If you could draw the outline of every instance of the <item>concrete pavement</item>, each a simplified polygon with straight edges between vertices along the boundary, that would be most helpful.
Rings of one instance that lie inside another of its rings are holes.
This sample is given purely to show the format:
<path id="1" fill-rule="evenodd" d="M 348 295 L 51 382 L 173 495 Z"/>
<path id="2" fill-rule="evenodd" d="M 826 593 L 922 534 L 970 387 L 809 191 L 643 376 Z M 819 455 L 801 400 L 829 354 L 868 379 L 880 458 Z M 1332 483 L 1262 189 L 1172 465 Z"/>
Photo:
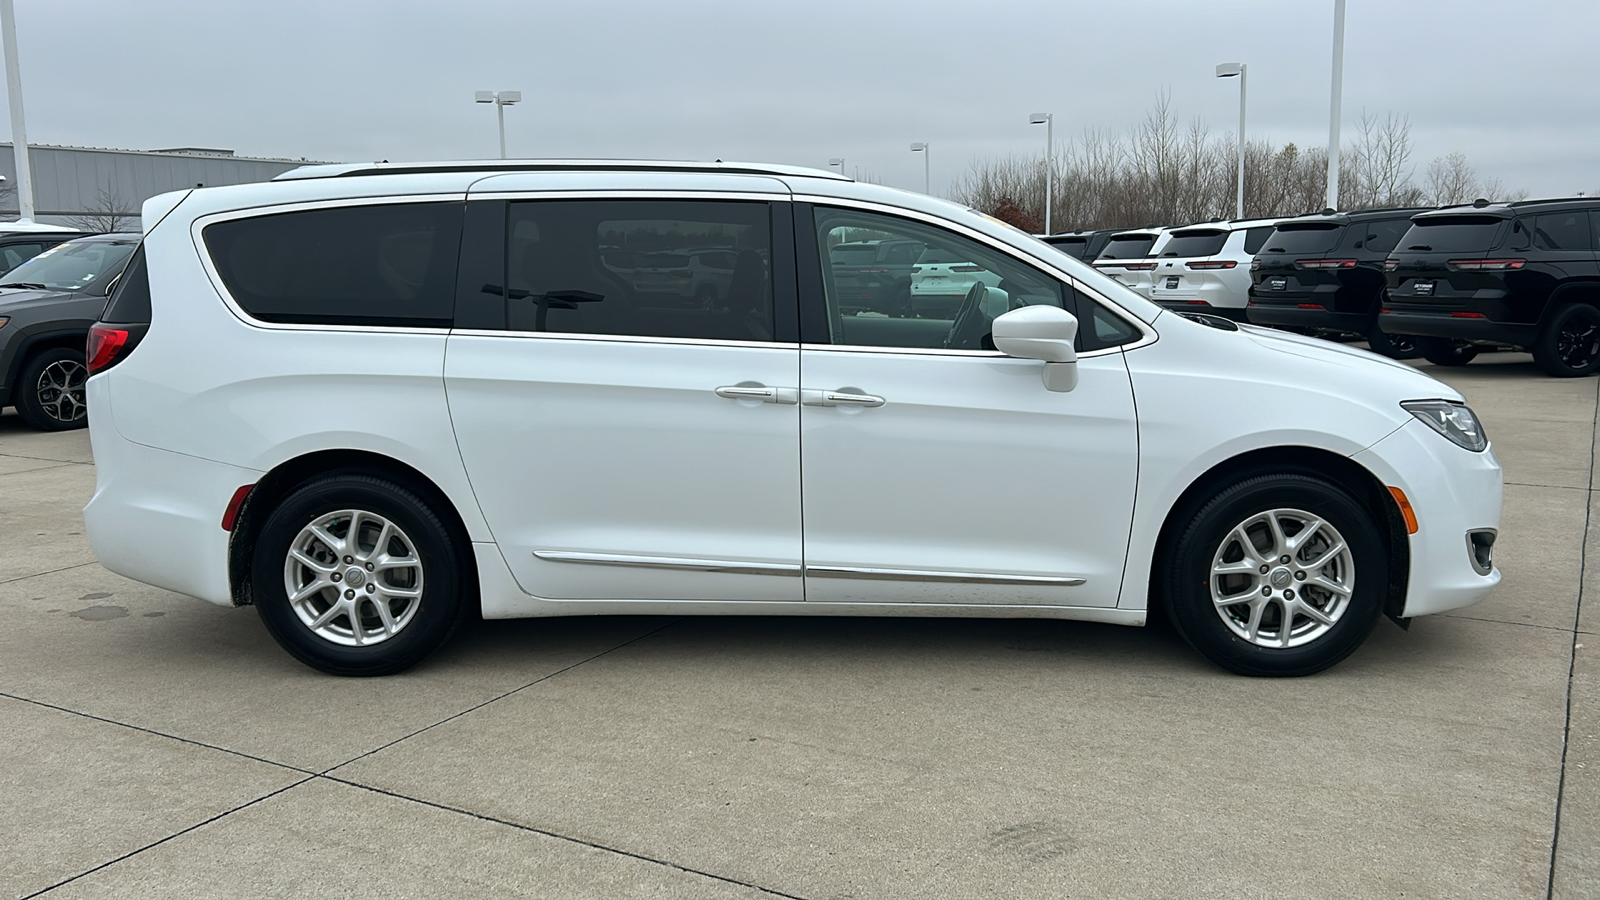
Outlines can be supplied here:
<path id="1" fill-rule="evenodd" d="M 1583 568 L 1595 506 L 1597 379 L 1558 381 L 1539 375 L 1524 356 L 1500 353 L 1440 375 L 1468 395 L 1507 470 L 1507 506 L 1497 557 L 1506 581 L 1490 600 L 1456 614 L 1416 620 L 1408 634 L 1384 621 L 1361 651 L 1328 673 L 1301 680 L 1245 680 L 1214 669 L 1167 630 L 1031 621 L 626 618 L 478 623 L 417 670 L 384 680 L 331 679 L 300 666 L 275 646 L 251 609 L 224 610 L 111 575 L 92 561 L 79 513 L 94 484 L 86 434 L 32 434 L 11 415 L 0 416 L 0 610 L 0 894 L 82 896 L 996 897 L 1600 897 L 1600 696 L 1598 575 Z"/>

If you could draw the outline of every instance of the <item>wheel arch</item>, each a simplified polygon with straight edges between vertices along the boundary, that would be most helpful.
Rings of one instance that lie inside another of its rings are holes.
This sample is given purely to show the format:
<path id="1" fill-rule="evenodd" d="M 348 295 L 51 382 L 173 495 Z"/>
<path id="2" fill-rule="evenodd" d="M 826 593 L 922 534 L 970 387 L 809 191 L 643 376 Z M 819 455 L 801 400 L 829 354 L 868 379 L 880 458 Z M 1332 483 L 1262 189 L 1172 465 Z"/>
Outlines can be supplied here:
<path id="1" fill-rule="evenodd" d="M 1583 303 L 1600 308 L 1600 279 L 1579 278 L 1565 281 L 1555 287 L 1546 301 L 1540 314 L 1538 324 L 1539 332 L 1541 335 L 1558 310 L 1570 303 Z"/>
<path id="2" fill-rule="evenodd" d="M 479 588 L 473 546 L 463 518 L 446 493 L 427 475 L 402 461 L 371 451 L 348 449 L 332 449 L 311 452 L 286 460 L 269 470 L 255 483 L 238 512 L 229 543 L 229 583 L 234 606 L 253 604 L 253 590 L 250 578 L 250 556 L 261 527 L 272 510 L 295 489 L 315 477 L 340 472 L 358 473 L 386 477 L 418 494 L 440 516 L 462 556 L 462 572 L 467 581 L 463 588 L 469 598 L 479 598 Z"/>
<path id="3" fill-rule="evenodd" d="M 29 359 L 40 352 L 60 348 L 66 348 L 84 352 L 89 331 L 85 328 L 62 329 L 30 333 L 25 331 L 18 339 L 18 344 L 5 364 L 4 392 L 0 397 L 0 406 L 9 405 L 23 368 Z"/>
<path id="4" fill-rule="evenodd" d="M 1390 561 L 1389 576 L 1383 610 L 1398 621 L 1404 606 L 1410 566 L 1408 530 L 1398 504 L 1382 481 L 1362 465 L 1341 454 L 1311 446 L 1281 446 L 1251 450 L 1220 461 L 1193 480 L 1166 512 L 1156 543 L 1155 560 L 1166 560 L 1183 527 L 1221 487 L 1250 476 L 1271 473 L 1302 474 L 1330 481 L 1348 492 L 1374 515 Z M 1147 617 L 1165 613 L 1161 577 L 1152 571 L 1147 602 Z"/>

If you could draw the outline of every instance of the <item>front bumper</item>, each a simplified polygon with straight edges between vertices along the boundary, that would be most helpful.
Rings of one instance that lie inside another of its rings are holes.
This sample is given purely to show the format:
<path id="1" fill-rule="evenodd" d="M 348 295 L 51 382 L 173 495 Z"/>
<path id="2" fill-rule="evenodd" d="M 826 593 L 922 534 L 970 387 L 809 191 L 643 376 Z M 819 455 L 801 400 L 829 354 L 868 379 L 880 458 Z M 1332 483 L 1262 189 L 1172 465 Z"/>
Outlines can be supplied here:
<path id="1" fill-rule="evenodd" d="M 1474 564 L 1471 532 L 1499 529 L 1503 487 L 1502 471 L 1490 448 L 1480 454 L 1458 447 L 1419 421 L 1412 421 L 1352 458 L 1389 486 L 1400 488 L 1408 498 L 1418 520 L 1418 532 L 1409 536 L 1410 570 L 1402 616 L 1409 617 L 1431 614 L 1469 606 L 1485 598 L 1502 579 L 1498 568 L 1481 575 Z"/>

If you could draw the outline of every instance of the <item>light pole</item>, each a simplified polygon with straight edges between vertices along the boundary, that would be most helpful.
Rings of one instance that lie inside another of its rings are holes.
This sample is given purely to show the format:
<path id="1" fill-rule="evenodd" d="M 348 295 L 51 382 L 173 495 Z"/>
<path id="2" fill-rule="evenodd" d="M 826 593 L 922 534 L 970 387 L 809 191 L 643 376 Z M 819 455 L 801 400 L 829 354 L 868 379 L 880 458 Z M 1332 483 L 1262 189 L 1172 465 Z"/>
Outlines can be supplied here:
<path id="1" fill-rule="evenodd" d="M 929 144 L 926 142 L 916 142 L 909 145 L 912 152 L 921 152 L 924 154 L 925 170 L 925 184 L 924 191 L 925 195 L 931 195 L 930 184 L 930 155 Z"/>
<path id="2" fill-rule="evenodd" d="M 0 41 L 3 45 L 10 116 L 13 133 L 13 149 L 15 160 L 19 206 L 19 222 L 30 222 L 34 215 L 33 187 L 25 129 L 16 36 L 13 0 L 0 0 Z"/>
<path id="3" fill-rule="evenodd" d="M 841 176 L 845 176 L 845 170 L 844 166 L 845 162 L 844 158 L 840 157 L 828 159 L 828 164 L 830 167 L 838 165 Z"/>
<path id="4" fill-rule="evenodd" d="M 1246 103 L 1247 66 L 1241 63 L 1224 63 L 1216 66 L 1216 74 L 1217 78 L 1239 77 L 1240 92 L 1239 101 L 1240 119 L 1238 137 L 1238 160 L 1236 206 L 1236 218 L 1244 219 L 1244 182 Z"/>
<path id="5" fill-rule="evenodd" d="M 1340 129 L 1342 113 L 1342 79 L 1345 9 L 1345 0 L 1334 0 L 1334 29 L 1331 86 L 1326 207 L 1337 209 L 1339 182 Z"/>
<path id="6" fill-rule="evenodd" d="M 1045 201 L 1045 216 L 1044 231 L 1047 235 L 1052 233 L 1051 210 L 1051 204 L 1053 192 L 1053 113 L 1035 113 L 1030 116 L 1029 124 L 1047 124 L 1047 149 L 1045 159 L 1047 178 Z"/>
<path id="7" fill-rule="evenodd" d="M 475 103 L 492 103 L 496 105 L 498 123 L 500 159 L 507 158 L 506 153 L 504 119 L 504 108 L 509 105 L 514 105 L 522 100 L 520 91 L 477 91 L 475 95 Z"/>

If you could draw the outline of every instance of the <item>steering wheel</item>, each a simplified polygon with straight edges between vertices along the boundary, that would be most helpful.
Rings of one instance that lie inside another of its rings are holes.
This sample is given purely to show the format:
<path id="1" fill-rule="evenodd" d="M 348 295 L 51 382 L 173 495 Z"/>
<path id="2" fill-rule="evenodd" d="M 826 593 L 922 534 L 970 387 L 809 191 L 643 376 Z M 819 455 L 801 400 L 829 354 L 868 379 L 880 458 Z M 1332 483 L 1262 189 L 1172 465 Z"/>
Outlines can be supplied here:
<path id="1" fill-rule="evenodd" d="M 990 328 L 990 320 L 982 308 L 988 288 L 979 280 L 971 286 L 962 301 L 944 343 L 945 349 L 982 349 L 981 345 Z"/>

